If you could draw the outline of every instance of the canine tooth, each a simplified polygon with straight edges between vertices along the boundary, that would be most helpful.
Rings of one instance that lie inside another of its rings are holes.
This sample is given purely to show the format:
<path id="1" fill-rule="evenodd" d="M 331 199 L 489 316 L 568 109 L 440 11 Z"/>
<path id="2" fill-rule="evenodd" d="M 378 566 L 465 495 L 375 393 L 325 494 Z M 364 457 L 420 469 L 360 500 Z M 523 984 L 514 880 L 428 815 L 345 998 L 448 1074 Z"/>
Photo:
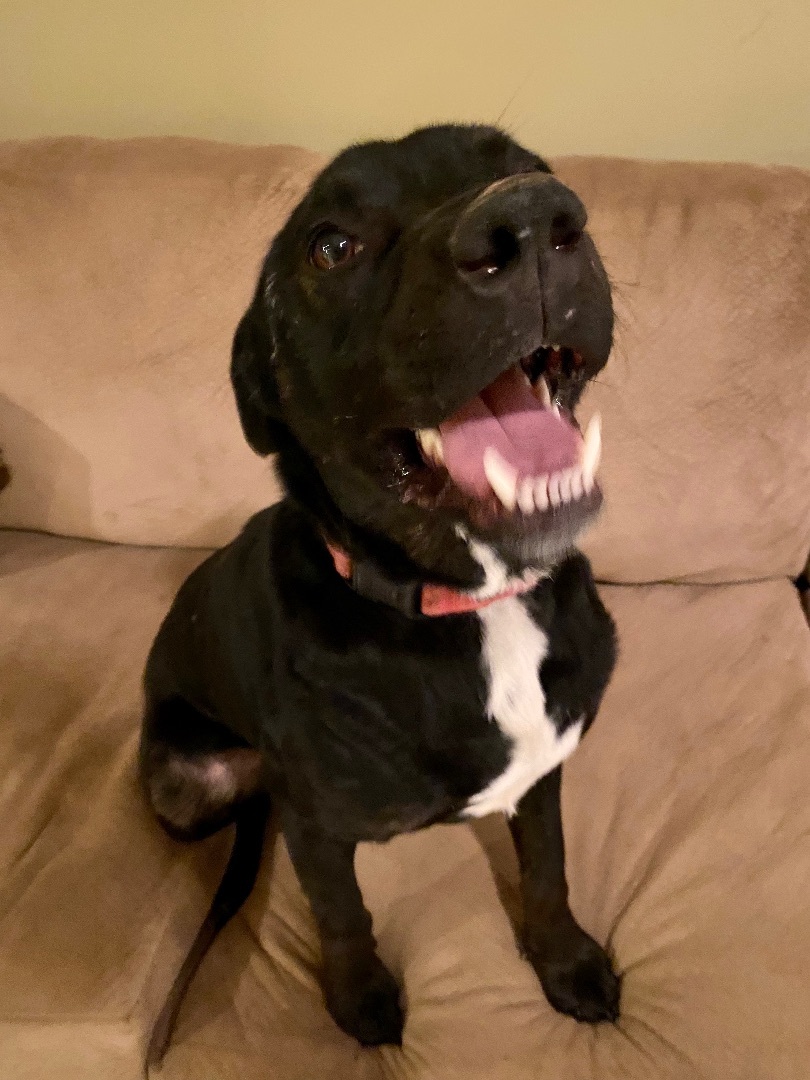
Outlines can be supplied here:
<path id="1" fill-rule="evenodd" d="M 584 489 L 583 482 L 583 476 L 581 467 L 576 467 L 571 470 L 571 491 L 573 499 L 578 499 L 582 497 Z"/>
<path id="2" fill-rule="evenodd" d="M 534 478 L 526 478 L 517 485 L 517 503 L 523 514 L 527 515 L 533 513 L 535 508 L 534 483 Z"/>
<path id="3" fill-rule="evenodd" d="M 548 487 L 548 476 L 545 475 L 536 479 L 534 485 L 534 494 L 535 504 L 538 510 L 546 510 L 549 504 Z"/>
<path id="4" fill-rule="evenodd" d="M 508 462 L 506 462 L 495 448 L 490 446 L 485 450 L 483 462 L 485 474 L 495 494 L 506 508 L 511 511 L 515 509 L 516 499 L 517 473 Z"/>
<path id="5" fill-rule="evenodd" d="M 548 487 L 549 503 L 554 507 L 559 506 L 562 500 L 560 486 L 561 475 L 559 472 L 549 476 Z"/>
<path id="6" fill-rule="evenodd" d="M 552 404 L 549 387 L 545 376 L 541 374 L 537 379 L 533 387 L 535 396 L 539 399 L 545 408 L 551 408 Z"/>
<path id="7" fill-rule="evenodd" d="M 560 499 L 561 503 L 565 503 L 570 502 L 572 498 L 571 475 L 572 470 L 566 469 L 559 472 L 559 483 Z"/>
<path id="8" fill-rule="evenodd" d="M 555 416 L 559 418 L 561 416 L 559 403 L 555 400 L 553 404 L 551 405 L 551 409 Z"/>
<path id="9" fill-rule="evenodd" d="M 583 438 L 582 465 L 583 481 L 591 485 L 601 457 L 601 420 L 599 414 L 595 413 L 589 422 Z"/>
<path id="10" fill-rule="evenodd" d="M 418 429 L 416 435 L 421 447 L 427 456 L 433 461 L 442 465 L 444 459 L 443 454 L 442 438 L 440 432 L 434 428 Z"/>

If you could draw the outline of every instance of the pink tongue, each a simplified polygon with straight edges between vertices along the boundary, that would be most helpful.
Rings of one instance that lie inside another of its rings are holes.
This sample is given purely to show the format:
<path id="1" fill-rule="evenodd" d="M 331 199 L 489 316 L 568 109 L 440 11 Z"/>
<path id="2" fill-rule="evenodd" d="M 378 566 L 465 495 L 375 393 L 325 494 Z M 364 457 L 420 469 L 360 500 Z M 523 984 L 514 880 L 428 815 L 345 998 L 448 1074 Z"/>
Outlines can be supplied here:
<path id="1" fill-rule="evenodd" d="M 492 491 L 484 471 L 483 457 L 487 447 L 494 447 L 522 478 L 547 475 L 579 463 L 582 440 L 578 432 L 564 417 L 558 417 L 535 397 L 522 371 L 516 366 L 509 369 L 449 419 L 440 425 L 445 465 L 454 481 L 463 489 L 482 498 Z"/>

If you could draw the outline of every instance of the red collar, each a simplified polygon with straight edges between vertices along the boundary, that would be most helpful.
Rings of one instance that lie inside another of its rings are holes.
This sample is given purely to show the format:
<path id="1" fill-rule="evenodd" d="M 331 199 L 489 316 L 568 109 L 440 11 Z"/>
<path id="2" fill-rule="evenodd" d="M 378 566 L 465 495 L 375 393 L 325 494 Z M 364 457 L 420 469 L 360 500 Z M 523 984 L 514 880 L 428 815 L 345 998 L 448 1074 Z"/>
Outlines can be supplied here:
<path id="1" fill-rule="evenodd" d="M 473 612 L 486 607 L 497 601 L 527 592 L 535 586 L 535 580 L 520 580 L 511 587 L 493 595 L 483 598 L 446 586 L 430 582 L 398 585 L 383 576 L 370 562 L 354 562 L 344 550 L 327 543 L 336 571 L 360 593 L 370 599 L 383 602 L 411 616 L 419 614 L 432 617 Z"/>

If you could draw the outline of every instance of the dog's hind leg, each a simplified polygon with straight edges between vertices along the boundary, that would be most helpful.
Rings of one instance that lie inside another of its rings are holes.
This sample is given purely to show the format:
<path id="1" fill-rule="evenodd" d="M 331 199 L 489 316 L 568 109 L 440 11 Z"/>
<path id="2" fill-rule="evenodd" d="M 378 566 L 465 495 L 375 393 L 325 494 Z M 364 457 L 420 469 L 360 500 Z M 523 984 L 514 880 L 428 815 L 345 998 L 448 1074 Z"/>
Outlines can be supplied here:
<path id="1" fill-rule="evenodd" d="M 212 834 L 236 819 L 238 808 L 259 791 L 262 757 L 231 731 L 205 714 L 181 697 L 173 697 L 149 704 L 143 723 L 140 750 L 139 768 L 142 785 L 159 821 L 172 837 L 179 840 L 197 840 Z"/>
<path id="2" fill-rule="evenodd" d="M 151 1032 L 147 1053 L 147 1064 L 156 1066 L 165 1054 L 187 987 L 217 934 L 243 904 L 253 889 L 259 868 L 270 803 L 260 784 L 261 756 L 224 728 L 182 699 L 176 698 L 149 706 L 144 723 L 140 751 L 140 775 L 145 792 L 165 830 L 178 840 L 197 840 L 234 822 L 235 836 L 230 858 L 208 913 L 179 972 Z"/>

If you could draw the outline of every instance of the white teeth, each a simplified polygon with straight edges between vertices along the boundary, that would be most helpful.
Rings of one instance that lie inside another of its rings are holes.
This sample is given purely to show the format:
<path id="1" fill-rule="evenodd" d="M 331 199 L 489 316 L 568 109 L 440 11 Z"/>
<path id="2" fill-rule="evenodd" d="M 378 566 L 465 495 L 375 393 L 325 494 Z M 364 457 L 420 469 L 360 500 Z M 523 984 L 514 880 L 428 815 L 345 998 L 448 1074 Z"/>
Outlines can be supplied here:
<path id="1" fill-rule="evenodd" d="M 434 428 L 428 429 L 417 429 L 416 434 L 417 438 L 422 449 L 426 456 L 433 462 L 437 464 L 443 464 L 444 459 L 442 441 L 440 432 Z"/>
<path id="2" fill-rule="evenodd" d="M 533 513 L 535 509 L 534 478 L 526 478 L 517 485 L 517 503 L 522 513 L 526 515 Z"/>
<path id="3" fill-rule="evenodd" d="M 485 451 L 483 461 L 485 474 L 495 494 L 509 511 L 514 510 L 516 500 L 517 472 L 502 457 L 495 448 L 490 446 Z"/>
<path id="4" fill-rule="evenodd" d="M 548 476 L 518 478 L 517 472 L 493 446 L 488 447 L 484 455 L 484 471 L 493 491 L 507 510 L 513 512 L 517 506 L 524 515 L 529 515 L 578 500 L 593 490 L 595 473 L 599 463 L 601 451 L 601 421 L 596 413 L 591 419 L 584 434 L 580 465 L 562 469 Z"/>
<path id="5" fill-rule="evenodd" d="M 583 438 L 582 461 L 582 468 L 583 484 L 586 491 L 590 491 L 593 485 L 594 477 L 600 461 L 601 453 L 601 420 L 599 414 L 594 414 L 588 424 Z"/>
<path id="6" fill-rule="evenodd" d="M 551 409 L 555 416 L 559 418 L 561 414 L 560 413 L 560 408 L 559 404 L 556 400 L 551 406 Z"/>
<path id="7" fill-rule="evenodd" d="M 548 494 L 546 504 L 554 507 L 571 502 L 582 497 L 586 489 L 582 470 L 579 466 L 561 470 L 542 480 L 537 483 L 547 487 Z M 538 509 L 545 508 L 541 507 L 536 488 L 535 493 Z"/>
<path id="8" fill-rule="evenodd" d="M 541 374 L 536 381 L 533 387 L 534 394 L 541 402 L 545 408 L 551 408 L 552 404 L 549 388 L 545 376 Z"/>
<path id="9" fill-rule="evenodd" d="M 593 481 L 587 486 L 582 467 L 578 466 L 558 471 L 550 476 L 528 477 L 518 480 L 516 472 L 493 447 L 489 447 L 485 455 L 484 462 L 486 475 L 494 491 L 506 508 L 511 511 L 517 506 L 524 515 L 528 515 L 572 502 L 580 498 L 593 487 Z"/>

